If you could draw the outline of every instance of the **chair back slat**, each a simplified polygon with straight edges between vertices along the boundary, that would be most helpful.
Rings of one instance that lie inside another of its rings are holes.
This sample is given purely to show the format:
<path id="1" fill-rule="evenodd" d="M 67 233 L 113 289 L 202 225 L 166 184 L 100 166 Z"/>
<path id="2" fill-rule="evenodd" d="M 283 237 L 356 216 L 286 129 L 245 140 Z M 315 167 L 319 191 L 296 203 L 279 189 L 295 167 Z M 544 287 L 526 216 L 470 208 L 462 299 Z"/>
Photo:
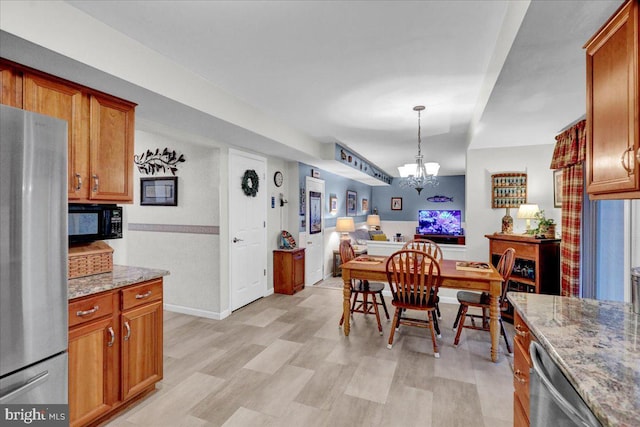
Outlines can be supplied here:
<path id="1" fill-rule="evenodd" d="M 414 250 L 401 250 L 393 254 L 388 258 L 386 266 L 387 277 L 394 301 L 404 304 L 419 307 L 423 307 L 434 306 L 439 286 L 441 282 L 440 271 L 440 265 L 434 257 L 425 252 Z"/>
<path id="2" fill-rule="evenodd" d="M 438 244 L 431 240 L 427 239 L 414 239 L 407 242 L 403 245 L 403 249 L 410 249 L 425 252 L 430 255 L 434 258 L 439 262 L 443 259 L 443 254 L 442 250 Z"/>
<path id="3" fill-rule="evenodd" d="M 514 267 L 515 263 L 515 248 L 507 248 L 503 253 L 500 259 L 496 268 L 502 277 L 502 290 L 500 300 L 501 306 L 506 300 L 506 294 L 508 290 L 508 283 Z"/>
<path id="4" fill-rule="evenodd" d="M 352 246 L 348 240 L 342 240 L 340 243 L 339 249 L 341 261 L 343 263 L 349 262 L 355 258 L 355 253 Z"/>

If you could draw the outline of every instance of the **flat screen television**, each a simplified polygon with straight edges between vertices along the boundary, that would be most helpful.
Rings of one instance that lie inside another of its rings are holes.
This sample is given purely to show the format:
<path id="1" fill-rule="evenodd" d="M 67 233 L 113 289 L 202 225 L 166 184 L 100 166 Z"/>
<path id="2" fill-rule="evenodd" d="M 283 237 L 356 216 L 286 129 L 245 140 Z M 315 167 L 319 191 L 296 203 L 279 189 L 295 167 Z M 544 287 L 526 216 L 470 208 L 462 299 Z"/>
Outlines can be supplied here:
<path id="1" fill-rule="evenodd" d="M 463 234 L 461 219 L 461 210 L 418 210 L 418 228 L 417 230 L 419 234 L 446 235 L 453 235 L 455 236 Z"/>

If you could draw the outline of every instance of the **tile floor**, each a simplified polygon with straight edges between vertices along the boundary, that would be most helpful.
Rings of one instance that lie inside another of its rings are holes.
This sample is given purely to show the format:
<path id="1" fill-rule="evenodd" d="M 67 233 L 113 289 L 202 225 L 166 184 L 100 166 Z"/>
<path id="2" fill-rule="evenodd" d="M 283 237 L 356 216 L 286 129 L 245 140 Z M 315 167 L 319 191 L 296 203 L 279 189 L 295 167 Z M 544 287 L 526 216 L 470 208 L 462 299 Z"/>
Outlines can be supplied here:
<path id="1" fill-rule="evenodd" d="M 410 426 L 433 427 L 450 426 L 498 427 L 513 425 L 512 357 L 507 354 L 502 339 L 499 363 L 490 362 L 490 338 L 487 332 L 464 329 L 459 348 L 453 348 L 454 332 L 451 328 L 457 309 L 456 305 L 442 304 L 440 359 L 435 359 L 429 333 L 426 329 L 402 326 L 395 336 L 393 349 L 386 348 L 390 323 L 383 321 L 384 335 L 379 335 L 374 317 L 355 313 L 350 336 L 345 338 L 338 324 L 342 307 L 342 293 L 340 289 L 314 286 L 290 296 L 276 294 L 254 302 L 221 321 L 165 312 L 164 328 L 164 379 L 157 386 L 157 391 L 107 424 L 111 427 L 162 426 Z M 511 325 L 506 324 L 508 334 L 513 335 Z"/>

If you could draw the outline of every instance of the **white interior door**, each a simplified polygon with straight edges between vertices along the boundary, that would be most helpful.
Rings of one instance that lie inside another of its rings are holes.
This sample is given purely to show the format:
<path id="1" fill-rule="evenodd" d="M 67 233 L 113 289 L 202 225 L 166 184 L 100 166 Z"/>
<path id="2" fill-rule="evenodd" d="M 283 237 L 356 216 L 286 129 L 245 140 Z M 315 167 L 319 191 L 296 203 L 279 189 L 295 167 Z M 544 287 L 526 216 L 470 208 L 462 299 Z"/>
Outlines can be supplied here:
<path id="1" fill-rule="evenodd" d="M 229 273 L 231 306 L 232 311 L 266 295 L 267 289 L 267 279 L 266 275 L 267 263 L 266 232 L 267 187 L 266 182 L 266 158 L 230 149 L 229 154 L 229 245 L 230 269 Z M 246 172 L 254 170 L 259 178 L 257 185 L 258 189 L 255 197 L 245 194 L 241 185 Z"/>
<path id="2" fill-rule="evenodd" d="M 324 209 L 325 201 L 324 194 L 325 184 L 323 180 L 310 177 L 306 177 L 306 204 L 307 208 L 306 215 L 305 272 L 305 284 L 312 285 L 323 279 L 324 257 Z"/>

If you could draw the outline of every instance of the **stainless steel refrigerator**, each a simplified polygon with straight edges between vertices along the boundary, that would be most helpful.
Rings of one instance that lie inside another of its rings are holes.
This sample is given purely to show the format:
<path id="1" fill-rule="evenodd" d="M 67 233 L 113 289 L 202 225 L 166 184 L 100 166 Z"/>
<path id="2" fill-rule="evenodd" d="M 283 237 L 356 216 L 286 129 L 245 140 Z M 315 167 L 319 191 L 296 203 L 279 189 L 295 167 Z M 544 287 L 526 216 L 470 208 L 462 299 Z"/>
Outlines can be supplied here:
<path id="1" fill-rule="evenodd" d="M 0 105 L 0 404 L 66 404 L 68 383 L 67 348 L 68 321 L 67 316 L 67 123 L 61 120 L 11 107 Z"/>

